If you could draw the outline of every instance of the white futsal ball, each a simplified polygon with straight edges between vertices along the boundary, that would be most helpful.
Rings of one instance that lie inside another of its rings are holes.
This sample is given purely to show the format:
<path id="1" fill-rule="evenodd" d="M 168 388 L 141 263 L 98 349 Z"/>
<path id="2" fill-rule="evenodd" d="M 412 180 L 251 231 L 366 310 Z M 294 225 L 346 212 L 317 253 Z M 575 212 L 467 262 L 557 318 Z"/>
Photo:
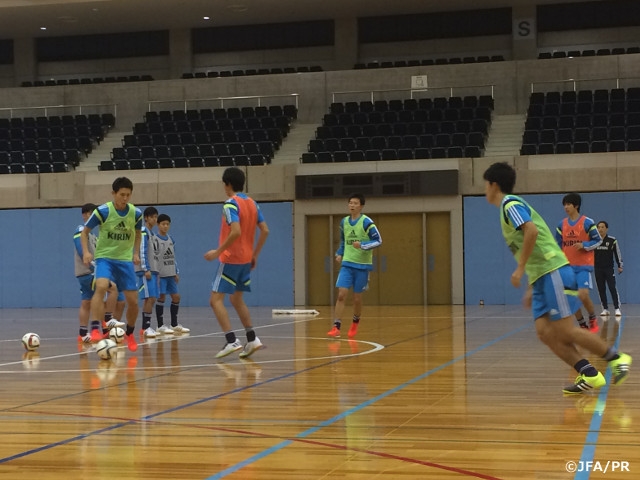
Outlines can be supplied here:
<path id="1" fill-rule="evenodd" d="M 100 358 L 104 360 L 108 360 L 116 356 L 117 346 L 116 342 L 110 339 L 102 339 L 97 343 L 95 348 L 97 353 Z"/>
<path id="2" fill-rule="evenodd" d="M 33 351 L 37 349 L 40 345 L 40 337 L 35 333 L 26 333 L 22 338 L 22 343 L 24 347 L 27 351 Z"/>
<path id="3" fill-rule="evenodd" d="M 119 327 L 114 327 L 116 328 L 112 328 L 109 332 L 109 338 L 114 341 L 118 344 L 122 343 L 124 339 L 125 333 L 124 329 L 123 329 Z"/>

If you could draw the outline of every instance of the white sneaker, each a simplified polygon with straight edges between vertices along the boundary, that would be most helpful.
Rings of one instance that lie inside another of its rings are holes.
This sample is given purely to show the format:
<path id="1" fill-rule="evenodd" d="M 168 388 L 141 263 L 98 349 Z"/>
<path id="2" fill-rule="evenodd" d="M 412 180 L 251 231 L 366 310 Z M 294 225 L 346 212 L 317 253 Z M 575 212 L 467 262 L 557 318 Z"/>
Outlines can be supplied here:
<path id="1" fill-rule="evenodd" d="M 112 319 L 105 323 L 105 324 L 108 329 L 110 329 L 118 327 L 122 328 L 125 327 L 126 323 L 124 322 L 122 322 L 116 319 Z"/>
<path id="2" fill-rule="evenodd" d="M 619 309 L 615 309 L 615 316 L 622 316 L 622 313 L 620 309 L 618 308 Z"/>
<path id="3" fill-rule="evenodd" d="M 171 328 L 165 325 L 163 325 L 157 329 L 156 333 L 159 334 L 164 334 L 166 335 L 175 333 L 173 332 L 175 331 Z"/>
<path id="4" fill-rule="evenodd" d="M 248 342 L 245 346 L 243 350 L 239 355 L 240 358 L 247 358 L 251 355 L 256 351 L 263 347 L 263 345 L 257 336 L 254 341 Z"/>
<path id="5" fill-rule="evenodd" d="M 181 325 L 182 324 L 177 324 L 179 325 L 173 326 L 171 327 L 175 333 L 189 333 L 190 331 L 190 329 Z"/>
<path id="6" fill-rule="evenodd" d="M 219 351 L 215 356 L 215 358 L 221 358 L 225 357 L 230 354 L 242 349 L 242 346 L 239 340 L 234 341 L 236 342 L 224 344 L 225 345 L 222 350 Z"/>
<path id="7" fill-rule="evenodd" d="M 600 316 L 609 316 L 610 314 L 610 312 L 606 309 L 604 309 L 600 314 Z"/>
<path id="8" fill-rule="evenodd" d="M 156 331 L 152 328 L 150 327 L 147 329 L 143 330 L 143 336 L 146 338 L 155 338 L 157 335 Z"/>

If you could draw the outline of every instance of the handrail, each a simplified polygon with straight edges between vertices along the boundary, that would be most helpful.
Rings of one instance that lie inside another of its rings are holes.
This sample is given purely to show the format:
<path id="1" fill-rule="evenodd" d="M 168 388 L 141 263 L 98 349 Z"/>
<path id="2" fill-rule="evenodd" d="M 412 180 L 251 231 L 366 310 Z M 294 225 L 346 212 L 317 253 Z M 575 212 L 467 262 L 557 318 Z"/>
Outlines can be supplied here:
<path id="1" fill-rule="evenodd" d="M 332 102 L 335 103 L 336 99 L 336 95 L 370 94 L 371 102 L 375 101 L 375 94 L 379 93 L 400 92 L 409 92 L 410 98 L 414 98 L 414 93 L 421 92 L 426 92 L 434 90 L 449 90 L 449 96 L 453 96 L 454 90 L 479 88 L 490 87 L 491 96 L 494 97 L 494 92 L 495 84 L 481 84 L 479 85 L 449 86 L 435 87 L 430 87 L 418 89 L 405 88 L 399 89 L 375 90 L 345 91 L 332 92 Z"/>
<path id="2" fill-rule="evenodd" d="M 187 112 L 189 103 L 214 102 L 220 102 L 220 108 L 224 108 L 224 101 L 235 100 L 257 99 L 257 106 L 261 106 L 261 100 L 264 99 L 271 98 L 294 97 L 296 108 L 299 108 L 299 98 L 300 94 L 296 93 L 289 93 L 291 94 L 271 95 L 257 95 L 243 96 L 221 97 L 194 99 L 176 100 L 156 100 L 148 102 L 148 111 L 152 111 L 152 105 L 158 104 L 177 103 L 183 103 L 184 112 Z"/>
<path id="3" fill-rule="evenodd" d="M 4 107 L 0 108 L 0 112 L 5 111 L 9 111 L 11 119 L 15 111 L 42 110 L 44 110 L 44 116 L 48 116 L 48 110 L 53 109 L 71 109 L 78 108 L 79 115 L 83 113 L 83 108 L 92 107 L 113 107 L 114 117 L 117 117 L 117 104 L 73 104 L 71 105 L 62 104 L 58 105 L 37 106 L 23 107 Z"/>
<path id="4" fill-rule="evenodd" d="M 571 82 L 573 87 L 573 91 L 576 91 L 578 82 L 583 82 L 606 81 L 615 81 L 615 88 L 620 88 L 621 81 L 632 80 L 640 80 L 640 77 L 630 77 L 626 78 L 612 77 L 608 77 L 604 78 L 575 78 L 552 80 L 539 81 L 535 82 L 531 82 L 530 87 L 531 93 L 535 93 L 535 86 L 538 85 L 550 84 L 567 83 Z"/>

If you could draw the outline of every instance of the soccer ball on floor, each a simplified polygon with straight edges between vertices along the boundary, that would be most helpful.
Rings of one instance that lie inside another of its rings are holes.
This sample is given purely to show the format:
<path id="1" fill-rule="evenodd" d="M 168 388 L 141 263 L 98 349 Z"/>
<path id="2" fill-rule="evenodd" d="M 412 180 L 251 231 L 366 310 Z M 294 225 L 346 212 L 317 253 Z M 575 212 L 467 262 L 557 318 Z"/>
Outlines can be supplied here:
<path id="1" fill-rule="evenodd" d="M 118 327 L 114 327 L 116 328 L 112 328 L 109 332 L 109 338 L 119 344 L 123 342 L 125 334 L 125 332 L 122 328 Z"/>
<path id="2" fill-rule="evenodd" d="M 40 345 L 40 337 L 35 333 L 26 333 L 22 338 L 22 343 L 24 347 L 27 351 L 33 351 L 37 349 Z"/>
<path id="3" fill-rule="evenodd" d="M 115 357 L 117 350 L 117 346 L 116 342 L 110 339 L 102 339 L 97 343 L 95 348 L 97 353 L 100 358 L 104 360 L 108 360 Z"/>

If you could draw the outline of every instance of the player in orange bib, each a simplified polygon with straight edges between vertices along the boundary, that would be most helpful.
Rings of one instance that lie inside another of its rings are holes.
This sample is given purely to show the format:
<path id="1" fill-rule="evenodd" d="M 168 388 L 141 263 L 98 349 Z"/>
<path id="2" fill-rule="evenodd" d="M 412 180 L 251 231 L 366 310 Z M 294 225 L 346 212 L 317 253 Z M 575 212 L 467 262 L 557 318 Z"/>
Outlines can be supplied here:
<path id="1" fill-rule="evenodd" d="M 568 217 L 561 221 L 556 230 L 556 239 L 569 261 L 575 273 L 578 286 L 579 297 L 589 316 L 588 326 L 579 308 L 575 315 L 582 328 L 587 328 L 594 333 L 599 331 L 594 305 L 590 297 L 590 291 L 593 287 L 591 274 L 594 270 L 594 251 L 601 244 L 602 240 L 595 223 L 591 218 L 585 216 L 580 213 L 581 197 L 578 193 L 571 193 L 564 196 L 563 205 Z"/>

